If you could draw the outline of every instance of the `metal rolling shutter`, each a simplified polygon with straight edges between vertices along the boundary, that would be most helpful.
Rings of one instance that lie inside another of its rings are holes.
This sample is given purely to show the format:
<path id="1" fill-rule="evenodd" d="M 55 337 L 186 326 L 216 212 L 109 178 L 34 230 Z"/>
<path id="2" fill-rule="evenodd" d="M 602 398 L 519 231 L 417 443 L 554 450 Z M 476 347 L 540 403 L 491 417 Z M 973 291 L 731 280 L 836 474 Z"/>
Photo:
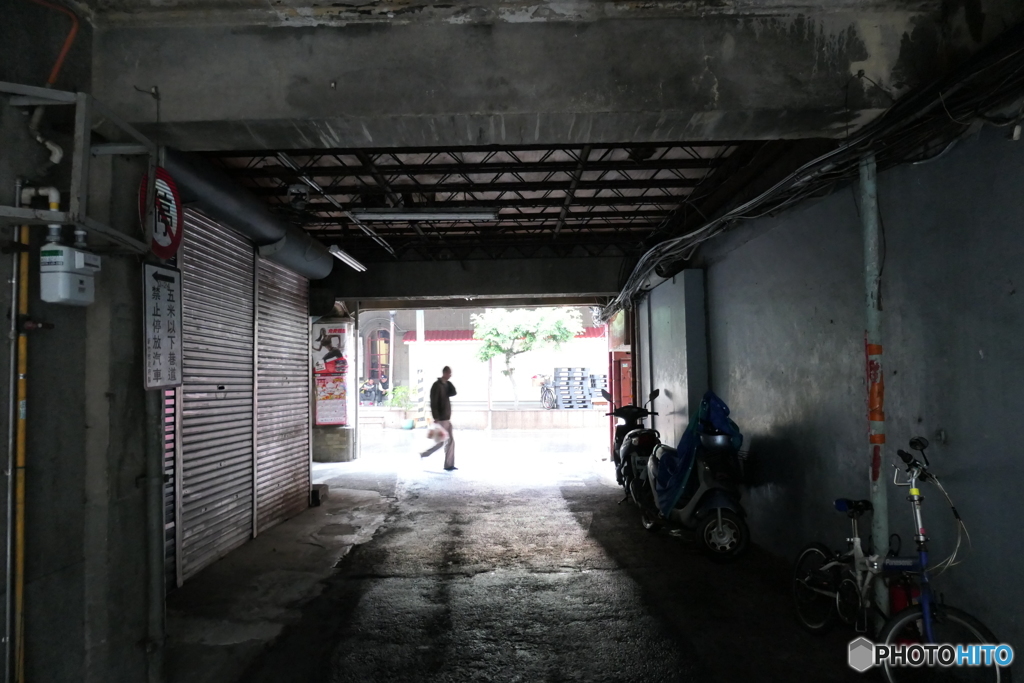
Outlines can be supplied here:
<path id="1" fill-rule="evenodd" d="M 177 445 L 177 389 L 164 390 L 164 413 L 165 435 L 164 462 L 164 509 L 165 531 L 165 582 L 168 589 L 177 586 L 177 570 L 176 549 L 177 545 L 176 480 Z"/>
<path id="2" fill-rule="evenodd" d="M 252 337 L 254 318 L 254 253 L 249 241 L 194 211 L 186 209 L 181 264 L 183 275 L 183 373 L 182 398 L 181 577 L 185 579 L 251 538 L 253 511 L 253 424 L 254 362 Z"/>
<path id="3" fill-rule="evenodd" d="M 258 258 L 257 361 L 257 407 L 256 534 L 307 508 L 310 484 L 310 358 L 309 353 L 308 280 L 270 261 Z"/>

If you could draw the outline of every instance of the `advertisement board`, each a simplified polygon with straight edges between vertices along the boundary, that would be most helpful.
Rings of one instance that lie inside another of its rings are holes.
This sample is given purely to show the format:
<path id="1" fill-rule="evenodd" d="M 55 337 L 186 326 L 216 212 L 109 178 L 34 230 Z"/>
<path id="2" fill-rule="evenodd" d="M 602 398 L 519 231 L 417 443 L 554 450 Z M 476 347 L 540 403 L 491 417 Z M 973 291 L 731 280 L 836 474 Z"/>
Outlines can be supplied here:
<path id="1" fill-rule="evenodd" d="M 347 395 L 348 361 L 345 351 L 350 332 L 349 325 L 345 323 L 314 323 L 313 328 L 311 351 L 315 394 L 315 424 L 343 426 L 348 424 Z"/>

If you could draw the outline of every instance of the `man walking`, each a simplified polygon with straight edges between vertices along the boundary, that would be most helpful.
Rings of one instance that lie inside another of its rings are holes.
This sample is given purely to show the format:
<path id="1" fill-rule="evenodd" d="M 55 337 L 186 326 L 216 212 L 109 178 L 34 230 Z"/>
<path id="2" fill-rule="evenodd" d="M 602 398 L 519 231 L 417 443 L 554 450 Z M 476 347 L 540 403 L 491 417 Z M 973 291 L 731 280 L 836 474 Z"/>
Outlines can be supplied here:
<path id="1" fill-rule="evenodd" d="M 427 457 L 444 445 L 445 449 L 445 456 L 444 469 L 449 472 L 457 469 L 454 464 L 454 439 L 452 434 L 450 397 L 457 395 L 454 385 L 449 381 L 452 373 L 450 367 L 444 366 L 442 374 L 432 386 L 430 392 L 430 405 L 433 420 L 444 428 L 448 435 L 446 440 L 439 442 L 429 449 L 420 453 L 421 457 Z"/>

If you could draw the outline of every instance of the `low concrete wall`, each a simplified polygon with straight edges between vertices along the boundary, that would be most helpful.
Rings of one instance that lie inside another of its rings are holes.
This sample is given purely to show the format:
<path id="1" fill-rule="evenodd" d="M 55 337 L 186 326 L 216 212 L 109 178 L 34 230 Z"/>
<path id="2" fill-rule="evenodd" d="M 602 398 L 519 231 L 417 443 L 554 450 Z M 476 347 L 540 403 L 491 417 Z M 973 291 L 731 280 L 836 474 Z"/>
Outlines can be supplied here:
<path id="1" fill-rule="evenodd" d="M 606 408 L 585 410 L 496 410 L 492 412 L 491 429 L 545 429 L 596 428 L 607 427 Z M 360 407 L 359 428 L 378 428 L 401 429 L 408 418 L 413 417 L 415 412 L 387 409 L 379 407 Z M 460 410 L 456 407 L 453 411 L 453 426 L 457 429 L 487 429 L 489 411 L 476 409 L 472 410 Z M 316 461 L 316 444 L 314 444 L 314 458 Z"/>
<path id="2" fill-rule="evenodd" d="M 493 411 L 491 425 L 492 429 L 556 429 L 579 428 L 607 428 L 607 418 L 603 410 L 521 410 L 519 411 Z M 486 410 L 454 411 L 452 420 L 454 429 L 487 429 L 488 414 Z M 386 414 L 370 423 L 360 419 L 360 426 L 366 428 L 380 427 L 389 428 L 401 428 L 405 421 L 401 413 L 396 412 Z"/>
<path id="3" fill-rule="evenodd" d="M 356 451 L 354 447 L 354 431 L 351 427 L 331 426 L 313 426 L 313 462 L 347 462 L 356 459 Z"/>

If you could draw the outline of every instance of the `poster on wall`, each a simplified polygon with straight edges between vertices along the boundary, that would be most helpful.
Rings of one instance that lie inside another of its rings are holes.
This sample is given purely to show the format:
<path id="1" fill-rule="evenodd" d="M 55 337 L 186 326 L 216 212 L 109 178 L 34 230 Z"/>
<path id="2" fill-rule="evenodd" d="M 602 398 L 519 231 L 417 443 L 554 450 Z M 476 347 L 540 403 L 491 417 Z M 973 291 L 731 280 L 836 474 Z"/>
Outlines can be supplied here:
<path id="1" fill-rule="evenodd" d="M 315 425 L 347 425 L 347 400 L 346 385 L 348 369 L 348 360 L 345 356 L 345 345 L 348 332 L 347 325 L 343 323 L 315 323 L 313 327 L 311 350 L 315 389 Z"/>

